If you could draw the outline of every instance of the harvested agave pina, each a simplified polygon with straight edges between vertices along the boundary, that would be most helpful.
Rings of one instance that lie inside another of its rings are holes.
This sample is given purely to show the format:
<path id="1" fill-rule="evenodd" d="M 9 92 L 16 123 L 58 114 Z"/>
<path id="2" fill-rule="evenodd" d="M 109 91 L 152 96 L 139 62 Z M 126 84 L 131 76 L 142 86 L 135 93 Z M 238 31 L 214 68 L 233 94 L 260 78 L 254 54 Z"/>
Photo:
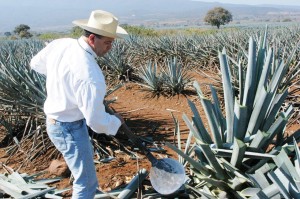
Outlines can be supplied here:
<path id="1" fill-rule="evenodd" d="M 173 193 L 179 189 L 184 183 L 186 180 L 185 171 L 183 166 L 177 161 L 173 159 L 169 158 L 165 158 L 159 161 L 163 160 L 166 165 L 172 167 L 171 169 L 168 169 L 168 171 L 158 168 L 154 166 L 150 169 L 150 180 L 153 187 L 157 192 L 164 195 L 168 195 Z"/>

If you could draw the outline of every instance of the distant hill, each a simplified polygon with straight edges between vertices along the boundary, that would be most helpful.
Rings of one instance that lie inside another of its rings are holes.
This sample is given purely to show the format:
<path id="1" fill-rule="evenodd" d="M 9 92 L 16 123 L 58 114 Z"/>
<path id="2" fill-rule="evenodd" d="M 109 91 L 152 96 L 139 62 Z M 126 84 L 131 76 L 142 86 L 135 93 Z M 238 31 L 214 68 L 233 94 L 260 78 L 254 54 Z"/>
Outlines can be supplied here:
<path id="1" fill-rule="evenodd" d="M 285 18 L 296 21 L 300 21 L 300 7 L 290 6 L 266 5 L 255 6 L 245 5 L 201 2 L 201 1 L 171 0 L 153 0 L 143 4 L 140 0 L 134 0 L 130 1 L 125 1 L 118 7 L 127 9 L 110 8 L 116 11 L 122 20 L 123 23 L 134 24 L 155 25 L 170 24 L 177 25 L 175 23 L 189 25 L 199 25 L 203 24 L 203 19 L 209 9 L 219 6 L 229 10 L 233 15 L 233 23 L 244 21 L 275 21 L 277 22 Z M 104 0 L 112 2 L 118 0 Z M 139 8 L 143 7 L 143 9 Z"/>
<path id="2" fill-rule="evenodd" d="M 237 24 L 247 22 L 262 22 L 267 21 L 271 22 L 290 21 L 300 21 L 300 7 L 294 6 L 263 5 L 257 6 L 215 3 L 211 3 L 198 1 L 184 0 L 103 0 L 99 1 L 91 0 L 52 0 L 51 2 L 44 0 L 27 0 L 17 6 L 8 2 L 1 5 L 0 20 L 0 32 L 12 32 L 14 28 L 21 23 L 29 25 L 33 31 L 46 31 L 53 30 L 62 31 L 69 30 L 72 26 L 72 21 L 76 19 L 87 18 L 91 10 L 98 9 L 108 10 L 118 16 L 122 24 L 137 25 L 141 25 L 149 27 L 195 26 L 204 25 L 203 19 L 208 10 L 218 6 L 228 9 L 233 15 L 233 24 Z"/>

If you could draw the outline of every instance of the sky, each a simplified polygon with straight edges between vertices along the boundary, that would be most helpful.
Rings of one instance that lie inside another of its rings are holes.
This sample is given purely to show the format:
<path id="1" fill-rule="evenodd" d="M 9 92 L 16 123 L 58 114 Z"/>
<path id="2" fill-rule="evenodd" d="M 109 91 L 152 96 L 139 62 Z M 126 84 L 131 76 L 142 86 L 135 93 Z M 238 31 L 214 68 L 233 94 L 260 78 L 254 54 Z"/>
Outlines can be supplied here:
<path id="1" fill-rule="evenodd" d="M 298 0 L 200 0 L 198 1 L 211 2 L 228 3 L 234 4 L 238 4 L 255 5 L 269 4 L 276 5 L 291 5 L 300 6 L 300 1 Z"/>
<path id="2" fill-rule="evenodd" d="M 42 28 L 40 27 L 50 27 L 53 29 L 63 29 L 72 27 L 71 21 L 78 19 L 87 18 L 87 13 L 90 13 L 95 7 L 107 10 L 114 13 L 116 10 L 116 14 L 129 8 L 121 6 L 122 2 L 137 2 L 143 6 L 137 9 L 141 11 L 144 9 L 143 4 L 152 2 L 149 0 L 0 0 L 0 34 L 4 32 L 11 31 L 19 24 L 28 24 L 32 29 L 30 30 L 37 30 Z M 223 3 L 242 4 L 249 5 L 258 5 L 267 4 L 300 6 L 300 0 L 185 0 L 188 1 L 216 2 Z"/>

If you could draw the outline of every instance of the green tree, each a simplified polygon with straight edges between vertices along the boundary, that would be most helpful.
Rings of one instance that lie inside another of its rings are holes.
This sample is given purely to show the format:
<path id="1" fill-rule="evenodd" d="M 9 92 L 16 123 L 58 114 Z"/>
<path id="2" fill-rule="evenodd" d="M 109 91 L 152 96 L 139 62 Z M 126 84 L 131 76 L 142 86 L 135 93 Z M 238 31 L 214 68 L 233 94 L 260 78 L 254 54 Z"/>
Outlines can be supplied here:
<path id="1" fill-rule="evenodd" d="M 19 24 L 21 25 L 16 26 L 14 32 L 16 34 L 22 38 L 28 38 L 32 37 L 32 34 L 29 32 L 30 28 L 29 26 L 24 24 Z"/>
<path id="2" fill-rule="evenodd" d="M 221 7 L 216 7 L 208 11 L 204 19 L 204 21 L 212 25 L 213 26 L 217 26 L 218 30 L 221 25 L 224 25 L 232 21 L 232 14 L 227 10 Z"/>
<path id="3" fill-rule="evenodd" d="M 32 37 L 32 34 L 30 32 L 26 31 L 21 31 L 19 34 L 20 37 L 23 38 L 28 38 Z"/>

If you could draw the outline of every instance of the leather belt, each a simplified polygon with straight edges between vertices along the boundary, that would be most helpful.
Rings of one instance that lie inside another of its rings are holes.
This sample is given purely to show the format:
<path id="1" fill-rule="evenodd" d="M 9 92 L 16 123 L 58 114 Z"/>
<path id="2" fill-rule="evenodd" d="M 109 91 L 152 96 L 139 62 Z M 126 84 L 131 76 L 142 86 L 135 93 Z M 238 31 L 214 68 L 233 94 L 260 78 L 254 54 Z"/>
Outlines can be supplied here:
<path id="1" fill-rule="evenodd" d="M 84 120 L 85 119 L 81 119 L 73 122 L 65 122 L 59 121 L 55 119 L 51 118 L 47 118 L 47 122 L 51 124 L 56 124 L 71 123 L 80 122 Z"/>

